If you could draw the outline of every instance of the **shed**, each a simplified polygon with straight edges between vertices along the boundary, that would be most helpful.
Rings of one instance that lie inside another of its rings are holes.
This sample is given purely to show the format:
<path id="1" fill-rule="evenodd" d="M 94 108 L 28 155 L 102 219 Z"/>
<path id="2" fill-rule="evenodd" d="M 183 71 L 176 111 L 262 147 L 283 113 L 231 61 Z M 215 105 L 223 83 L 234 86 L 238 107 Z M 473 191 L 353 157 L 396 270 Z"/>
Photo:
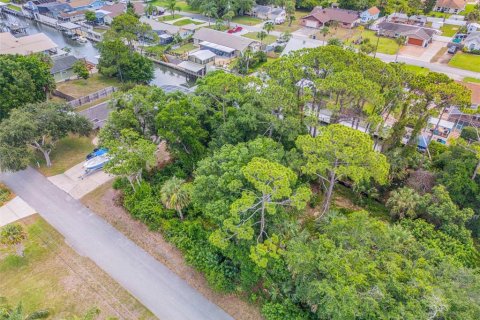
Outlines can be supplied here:
<path id="1" fill-rule="evenodd" d="M 177 65 L 181 68 L 183 69 L 188 73 L 198 75 L 205 75 L 206 71 L 206 66 L 192 62 L 193 61 L 184 61 Z"/>
<path id="2" fill-rule="evenodd" d="M 215 59 L 216 54 L 209 50 L 201 50 L 194 52 L 189 55 L 189 60 L 196 63 L 203 65 L 207 64 L 210 62 L 214 61 Z"/>

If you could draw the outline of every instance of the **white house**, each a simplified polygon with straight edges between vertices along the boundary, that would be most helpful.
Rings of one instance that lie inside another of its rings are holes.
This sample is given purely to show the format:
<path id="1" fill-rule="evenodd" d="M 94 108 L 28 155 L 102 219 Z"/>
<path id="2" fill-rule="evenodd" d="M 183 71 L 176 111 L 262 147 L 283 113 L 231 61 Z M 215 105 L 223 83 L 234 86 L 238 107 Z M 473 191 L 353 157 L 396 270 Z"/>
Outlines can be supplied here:
<path id="1" fill-rule="evenodd" d="M 258 18 L 264 20 L 271 20 L 276 24 L 281 24 L 285 22 L 286 20 L 286 11 L 282 8 L 274 8 L 270 6 L 256 5 L 256 6 L 252 8 L 250 15 Z"/>
<path id="2" fill-rule="evenodd" d="M 380 14 L 380 10 L 376 7 L 374 6 L 360 13 L 360 19 L 361 23 L 367 23 L 371 21 L 374 21 L 378 19 Z"/>
<path id="3" fill-rule="evenodd" d="M 459 13 L 462 11 L 464 11 L 466 6 L 467 2 L 466 0 L 437 0 L 437 1 L 434 8 L 433 7 L 433 11 L 446 13 L 455 14 Z"/>
<path id="4" fill-rule="evenodd" d="M 469 23 L 467 26 L 467 33 L 471 33 L 476 31 L 480 31 L 480 24 L 478 23 Z"/>
<path id="5" fill-rule="evenodd" d="M 464 43 L 465 48 L 470 51 L 475 50 L 480 50 L 480 31 L 476 31 L 470 33 L 465 40 Z"/>

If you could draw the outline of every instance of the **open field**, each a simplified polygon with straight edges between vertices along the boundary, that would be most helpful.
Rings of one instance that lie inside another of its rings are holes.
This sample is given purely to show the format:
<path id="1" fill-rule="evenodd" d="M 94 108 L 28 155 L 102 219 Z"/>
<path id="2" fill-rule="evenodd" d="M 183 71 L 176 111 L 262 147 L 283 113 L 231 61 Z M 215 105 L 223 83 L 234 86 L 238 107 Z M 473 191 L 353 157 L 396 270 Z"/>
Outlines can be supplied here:
<path id="1" fill-rule="evenodd" d="M 276 41 L 277 39 L 278 38 L 272 35 L 267 35 L 263 40 L 263 44 L 270 44 Z M 252 32 L 242 35 L 245 37 L 259 41 L 261 41 L 259 37 L 258 39 L 258 32 Z"/>
<path id="2" fill-rule="evenodd" d="M 185 19 L 179 20 L 173 23 L 173 25 L 178 26 L 182 26 L 190 24 L 193 24 L 197 25 L 205 23 L 203 22 L 196 21 L 186 18 L 188 19 Z"/>
<path id="3" fill-rule="evenodd" d="M 246 16 L 237 16 L 232 19 L 232 23 L 234 24 L 236 23 L 251 26 L 258 24 L 262 22 L 262 20 L 254 17 Z"/>
<path id="4" fill-rule="evenodd" d="M 460 52 L 459 52 L 453 56 L 448 65 L 452 67 L 460 68 L 461 69 L 468 70 L 476 72 L 480 72 L 480 55 L 476 55 Z"/>
<path id="5" fill-rule="evenodd" d="M 51 313 L 50 319 L 63 319 L 75 316 L 81 316 L 94 306 L 101 310 L 100 319 L 105 319 L 111 317 L 118 319 L 155 319 L 151 313 L 91 261 L 78 255 L 65 243 L 63 237 L 37 215 L 21 220 L 21 222 L 28 234 L 28 238 L 25 242 L 25 256 L 21 257 L 11 254 L 9 249 L 0 246 L 0 296 L 6 297 L 11 305 L 22 303 L 27 312 L 43 309 L 48 309 Z"/>
<path id="6" fill-rule="evenodd" d="M 107 78 L 97 73 L 92 75 L 87 79 L 78 79 L 64 82 L 57 84 L 57 90 L 76 98 L 83 97 L 107 87 L 112 86 L 120 86 L 121 84 L 117 79 L 113 78 Z"/>
<path id="7" fill-rule="evenodd" d="M 452 25 L 448 24 L 444 24 L 441 28 L 440 30 L 442 31 L 442 36 L 451 37 L 452 37 L 457 33 L 460 28 L 460 26 Z"/>
<path id="8" fill-rule="evenodd" d="M 164 15 L 158 18 L 158 21 L 169 21 L 179 19 L 183 17 L 182 15 L 178 14 L 174 14 L 173 16 L 169 13 L 165 13 Z"/>
<path id="9" fill-rule="evenodd" d="M 40 172 L 46 176 L 51 176 L 63 173 L 64 172 L 75 165 L 85 160 L 86 155 L 92 151 L 94 147 L 92 143 L 92 137 L 86 137 L 70 136 L 59 141 L 56 147 L 50 155 L 52 163 L 52 167 L 46 167 L 44 157 L 39 151 L 32 165 L 37 168 Z M 41 165 L 38 168 L 37 162 Z"/>

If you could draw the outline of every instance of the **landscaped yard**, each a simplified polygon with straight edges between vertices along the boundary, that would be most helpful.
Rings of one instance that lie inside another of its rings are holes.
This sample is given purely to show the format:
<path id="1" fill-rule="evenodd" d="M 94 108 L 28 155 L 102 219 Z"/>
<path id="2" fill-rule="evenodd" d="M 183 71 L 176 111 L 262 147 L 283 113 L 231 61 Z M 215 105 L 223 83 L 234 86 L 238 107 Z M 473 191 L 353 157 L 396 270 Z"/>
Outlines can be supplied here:
<path id="1" fill-rule="evenodd" d="M 173 25 L 178 26 L 182 26 L 190 24 L 194 24 L 197 25 L 205 23 L 203 22 L 195 21 L 187 18 L 185 19 L 179 20 L 173 23 Z"/>
<path id="2" fill-rule="evenodd" d="M 425 15 L 432 17 L 441 18 L 448 18 L 452 15 L 451 14 L 439 12 L 432 11 Z"/>
<path id="3" fill-rule="evenodd" d="M 176 49 L 171 50 L 171 52 L 179 54 L 183 54 L 192 50 L 196 49 L 197 47 L 192 43 L 187 43 L 183 45 Z"/>
<path id="4" fill-rule="evenodd" d="M 55 148 L 51 153 L 50 156 L 52 163 L 52 167 L 46 167 L 44 157 L 39 151 L 31 166 L 36 167 L 40 172 L 46 176 L 51 176 L 63 173 L 70 168 L 85 160 L 86 155 L 94 149 L 94 145 L 92 143 L 92 137 L 86 137 L 70 136 L 63 139 L 58 142 Z M 38 167 L 39 163 L 41 167 Z"/>
<path id="5" fill-rule="evenodd" d="M 414 73 L 420 75 L 424 75 L 431 71 L 427 68 L 422 67 L 413 65 L 405 65 L 405 68 L 410 71 Z"/>
<path id="6" fill-rule="evenodd" d="M 262 22 L 262 20 L 254 17 L 246 16 L 237 16 L 232 19 L 232 23 L 236 23 L 251 26 L 256 25 Z"/>
<path id="7" fill-rule="evenodd" d="M 452 67 L 468 70 L 476 72 L 480 72 L 480 55 L 476 55 L 460 52 L 456 54 L 453 57 L 450 61 L 448 65 Z"/>
<path id="8" fill-rule="evenodd" d="M 69 95 L 75 98 L 83 97 L 107 87 L 114 86 L 116 87 L 122 85 L 117 79 L 113 78 L 107 78 L 97 73 L 92 75 L 86 80 L 80 79 L 69 81 L 63 82 L 57 85 L 57 90 Z"/>
<path id="9" fill-rule="evenodd" d="M 378 48 L 377 52 L 391 55 L 396 53 L 398 49 L 398 45 L 393 38 L 381 37 L 380 38 L 378 44 Z M 371 43 L 375 45 L 377 44 L 377 40 L 379 37 L 377 37 L 374 31 L 369 30 L 365 30 L 362 34 L 363 39 L 364 38 L 369 38 Z"/>
<path id="10" fill-rule="evenodd" d="M 263 44 L 270 44 L 276 41 L 277 39 L 278 38 L 272 35 L 267 35 L 263 40 Z M 245 37 L 259 41 L 261 41 L 258 37 L 258 32 L 252 32 L 242 35 Z"/>
<path id="11" fill-rule="evenodd" d="M 194 9 L 190 7 L 186 1 L 176 1 L 176 8 L 177 6 L 180 10 L 181 11 L 195 13 L 199 13 L 199 11 Z M 155 6 L 159 6 L 164 8 L 167 9 L 167 1 L 161 0 L 155 0 L 149 3 L 153 4 Z M 164 13 L 166 14 L 170 13 L 168 12 Z"/>
<path id="12" fill-rule="evenodd" d="M 182 15 L 178 14 L 172 15 L 169 13 L 164 13 L 166 14 L 158 18 L 158 21 L 169 21 L 179 19 L 183 17 Z"/>
<path id="13" fill-rule="evenodd" d="M 442 32 L 442 36 L 451 37 L 453 37 L 458 31 L 460 27 L 455 25 L 445 24 L 440 29 Z"/>
<path id="14" fill-rule="evenodd" d="M 153 315 L 125 290 L 95 265 L 92 261 L 77 254 L 66 244 L 62 236 L 41 218 L 35 215 L 21 221 L 29 236 L 25 242 L 25 256 L 21 257 L 11 254 L 9 249 L 0 246 L 0 296 L 7 298 L 9 304 L 14 306 L 21 302 L 26 312 L 44 309 L 50 310 L 51 315 L 48 319 L 70 319 L 74 316 L 80 316 L 83 320 L 83 315 L 94 306 L 101 310 L 101 319 L 112 317 L 123 319 L 156 319 Z"/>

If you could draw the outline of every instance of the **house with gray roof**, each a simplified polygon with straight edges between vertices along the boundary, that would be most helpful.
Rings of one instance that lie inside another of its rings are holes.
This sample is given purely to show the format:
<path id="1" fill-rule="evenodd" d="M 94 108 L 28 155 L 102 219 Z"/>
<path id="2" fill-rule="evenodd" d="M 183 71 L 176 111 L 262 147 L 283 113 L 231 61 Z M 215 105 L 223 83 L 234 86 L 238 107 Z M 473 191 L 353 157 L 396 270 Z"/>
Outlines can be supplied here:
<path id="1" fill-rule="evenodd" d="M 231 34 L 207 28 L 198 29 L 193 36 L 194 44 L 198 45 L 201 50 L 209 50 L 213 52 L 218 56 L 226 57 L 228 58 L 236 56 L 248 49 L 253 51 L 257 51 L 261 49 L 261 45 L 258 41 L 244 37 Z"/>
<path id="2" fill-rule="evenodd" d="M 418 46 L 427 47 L 432 41 L 434 35 L 438 33 L 437 30 L 413 25 L 403 24 L 388 22 L 383 22 L 378 25 L 377 35 L 384 36 L 394 38 L 398 38 L 402 36 L 406 38 L 406 44 L 414 45 Z"/>
<path id="3" fill-rule="evenodd" d="M 276 24 L 280 24 L 285 22 L 286 20 L 286 11 L 282 8 L 279 7 L 275 8 L 271 6 L 257 5 L 252 8 L 252 9 L 250 13 L 251 16 L 256 17 L 263 20 L 270 20 L 274 22 Z"/>
<path id="4" fill-rule="evenodd" d="M 471 32 L 466 38 L 464 42 L 464 47 L 468 49 L 467 50 L 471 51 L 476 50 L 480 50 L 480 31 L 473 31 L 475 32 Z"/>
<path id="5" fill-rule="evenodd" d="M 54 78 L 55 82 L 61 82 L 71 78 L 74 76 L 73 67 L 76 61 L 80 60 L 72 55 L 63 56 L 57 57 L 52 59 L 53 65 L 50 71 Z"/>

